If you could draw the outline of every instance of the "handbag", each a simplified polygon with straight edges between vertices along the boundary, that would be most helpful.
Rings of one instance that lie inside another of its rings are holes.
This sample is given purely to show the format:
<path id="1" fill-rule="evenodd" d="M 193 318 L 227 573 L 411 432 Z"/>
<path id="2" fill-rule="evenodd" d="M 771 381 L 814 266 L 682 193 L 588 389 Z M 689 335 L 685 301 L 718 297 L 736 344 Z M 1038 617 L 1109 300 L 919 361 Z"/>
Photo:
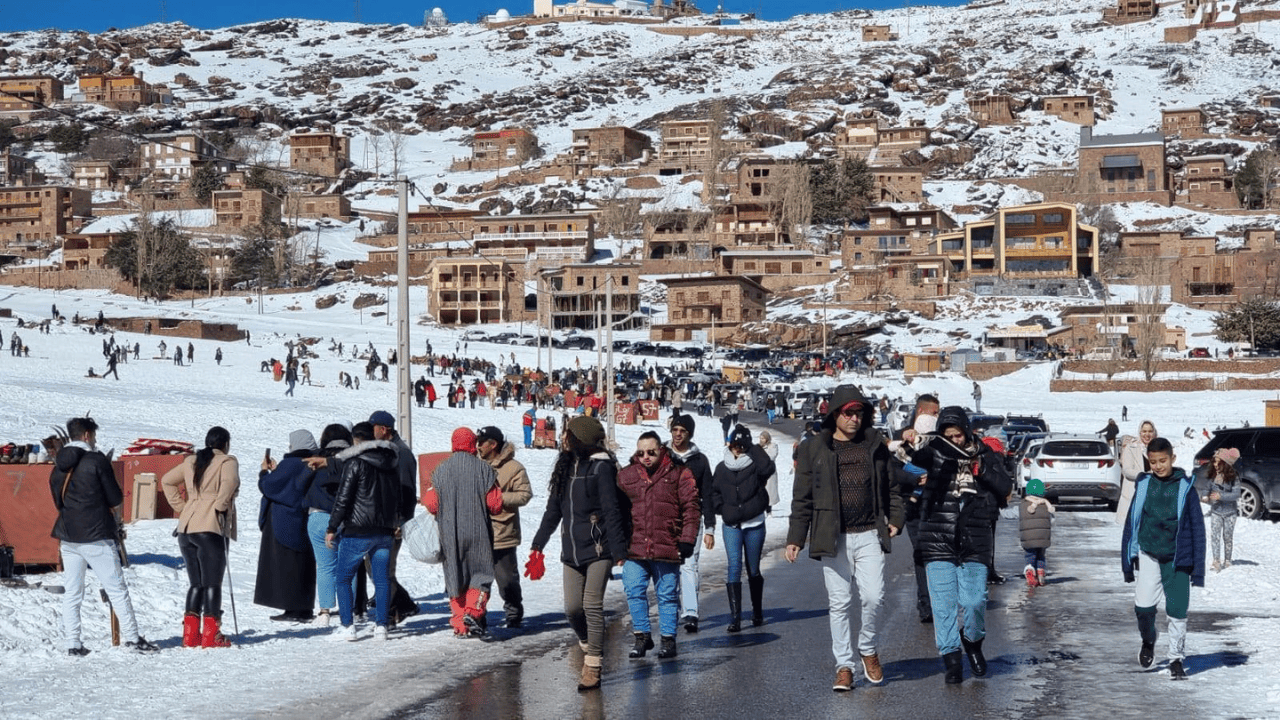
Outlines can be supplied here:
<path id="1" fill-rule="evenodd" d="M 428 512 L 416 515 L 401 526 L 401 536 L 403 545 L 414 559 L 420 562 L 431 564 L 440 564 L 443 560 L 438 522 L 432 514 Z"/>

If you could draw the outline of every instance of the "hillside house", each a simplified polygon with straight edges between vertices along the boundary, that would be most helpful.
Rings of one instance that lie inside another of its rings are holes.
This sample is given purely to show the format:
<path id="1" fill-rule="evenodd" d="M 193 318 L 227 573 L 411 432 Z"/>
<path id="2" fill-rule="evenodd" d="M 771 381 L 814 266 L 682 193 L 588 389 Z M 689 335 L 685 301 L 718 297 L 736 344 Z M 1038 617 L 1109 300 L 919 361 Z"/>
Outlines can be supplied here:
<path id="1" fill-rule="evenodd" d="M 1006 94 L 992 93 L 984 96 L 969 97 L 968 102 L 970 113 L 975 122 L 981 127 L 1012 124 L 1015 120 L 1012 105 L 1012 98 Z"/>
<path id="2" fill-rule="evenodd" d="M 189 180 L 200 166 L 216 160 L 217 148 L 203 136 L 194 132 L 177 132 L 179 133 L 151 134 L 146 136 L 148 142 L 141 146 L 142 165 L 145 170 L 160 179 L 179 180 Z"/>
<path id="3" fill-rule="evenodd" d="M 167 87 L 163 91 L 144 81 L 142 73 L 118 74 L 93 74 L 80 76 L 78 83 L 78 92 L 72 98 L 72 102 L 97 104 L 118 110 L 133 111 L 140 107 L 162 103 L 167 94 Z"/>
<path id="4" fill-rule="evenodd" d="M 1078 178 L 1081 195 L 1096 196 L 1098 202 L 1149 201 L 1169 205 L 1169 184 L 1165 161 L 1165 136 L 1160 133 L 1149 133 L 1122 135 L 1092 135 L 1092 127 L 1081 127 L 1078 155 Z"/>
<path id="5" fill-rule="evenodd" d="M 891 25 L 862 25 L 861 30 L 862 42 L 872 42 L 895 41 L 899 39 L 899 35 L 892 31 Z"/>
<path id="6" fill-rule="evenodd" d="M 723 247 L 764 246 L 772 244 L 791 245 L 790 235 L 778 224 L 776 204 L 768 202 L 752 202 L 742 201 L 718 207 L 713 218 L 714 237 L 715 245 Z"/>
<path id="7" fill-rule="evenodd" d="M 845 267 L 845 282 L 837 289 L 837 302 L 856 303 L 924 300 L 947 297 L 951 294 L 947 258 L 939 255 L 922 254 L 918 255 L 886 255 L 876 264 Z"/>
<path id="8" fill-rule="evenodd" d="M 1232 174 L 1228 168 L 1229 157 L 1222 155 L 1205 155 L 1185 158 L 1183 167 L 1177 178 L 1177 192 L 1187 204 L 1212 209 L 1239 209 L 1239 201 L 1234 189 Z"/>
<path id="9" fill-rule="evenodd" d="M 504 254 L 510 257 L 523 257 L 531 265 L 526 274 L 532 275 L 536 268 L 561 263 L 586 263 L 594 257 L 595 224 L 594 217 L 586 214 L 564 213 L 558 214 L 491 216 L 478 216 L 473 219 L 472 247 L 485 255 Z"/>
<path id="10" fill-rule="evenodd" d="M 87 233 L 73 233 L 66 236 L 63 242 L 63 270 L 82 270 L 96 268 L 105 268 L 104 258 L 107 251 L 113 243 L 123 236 L 124 232 Z"/>
<path id="11" fill-rule="evenodd" d="M 766 318 L 766 300 L 770 291 L 753 278 L 741 275 L 720 275 L 665 278 L 658 280 L 667 287 L 667 323 L 650 327 L 650 339 L 656 341 L 692 341 L 694 331 L 705 332 L 708 339 L 714 341 L 732 334 L 745 322 L 764 322 Z"/>
<path id="12" fill-rule="evenodd" d="M 286 196 L 284 210 L 286 216 L 292 218 L 335 218 L 345 222 L 350 220 L 351 216 L 350 200 L 344 194 L 302 194 L 292 193 Z"/>
<path id="13" fill-rule="evenodd" d="M 1069 330 L 1056 336 L 1058 342 L 1077 354 L 1096 348 L 1110 347 L 1122 352 L 1131 349 L 1139 332 L 1150 330 L 1159 338 L 1168 338 L 1169 332 L 1163 321 L 1163 316 L 1169 306 L 1165 304 L 1146 305 L 1130 303 L 1128 304 L 1073 306 L 1063 308 L 1060 314 L 1063 325 Z"/>
<path id="14" fill-rule="evenodd" d="M 687 0 L 623 0 L 611 2 L 600 2 L 593 0 L 577 0 L 573 2 L 555 5 L 552 0 L 533 0 L 533 18 L 609 19 L 614 18 L 643 18 L 657 20 L 683 16 L 695 16 L 701 14 L 696 6 Z"/>
<path id="15" fill-rule="evenodd" d="M 879 139 L 880 120 L 876 117 L 865 117 L 851 113 L 846 119 L 844 123 L 835 129 L 834 143 L 838 155 L 842 158 L 859 158 L 866 159 L 877 146 Z"/>
<path id="16" fill-rule="evenodd" d="M 1117 0 L 1117 6 L 1103 9 L 1103 21 L 1115 24 L 1125 24 L 1149 20 L 1155 18 L 1158 11 L 1158 5 L 1156 0 Z"/>
<path id="17" fill-rule="evenodd" d="M 661 123 L 661 138 L 658 156 L 661 174 L 684 174 L 695 169 L 700 170 L 705 167 L 712 141 L 711 121 L 706 118 L 696 120 L 670 121 Z"/>
<path id="18" fill-rule="evenodd" d="M 1113 268 L 1118 277 L 1134 281 L 1143 281 L 1153 277 L 1169 277 L 1172 271 L 1174 262 L 1183 252 L 1183 234 L 1175 231 L 1129 231 L 1119 233 L 1117 244 L 1118 256 Z"/>
<path id="19" fill-rule="evenodd" d="M 1003 207 L 984 219 L 966 223 L 961 230 L 938 234 L 932 243 L 931 254 L 945 256 L 949 263 L 947 274 L 951 281 L 965 281 L 974 286 L 986 284 L 995 279 L 1013 282 L 1072 279 L 1090 277 L 1097 272 L 1100 253 L 1098 230 L 1079 221 L 1077 206 L 1069 203 L 1041 203 L 1030 205 Z"/>
<path id="20" fill-rule="evenodd" d="M 923 173 L 920 169 L 905 167 L 878 167 L 873 170 L 874 180 L 874 196 L 875 202 L 882 203 L 919 203 L 924 200 L 923 187 Z"/>
<path id="21" fill-rule="evenodd" d="M 1188 139 L 1205 137 L 1205 126 L 1206 118 L 1205 113 L 1199 108 L 1188 108 L 1166 109 L 1161 111 L 1161 131 L 1166 138 L 1177 138 Z"/>
<path id="22" fill-rule="evenodd" d="M 11 75 L 0 77 L 0 117 L 10 117 L 25 121 L 44 110 L 44 106 L 63 101 L 64 86 L 61 81 L 51 76 L 43 75 Z"/>
<path id="23" fill-rule="evenodd" d="M 907 126 L 885 127 L 877 128 L 877 149 L 867 161 L 872 165 L 902 165 L 902 153 L 920 149 L 930 143 L 931 130 L 920 120 L 913 120 Z"/>
<path id="24" fill-rule="evenodd" d="M 1275 228 L 1254 228 L 1246 231 L 1243 248 L 1218 250 L 1215 237 L 1198 238 L 1193 252 L 1188 252 L 1178 257 L 1172 266 L 1170 286 L 1171 299 L 1182 304 L 1208 310 L 1225 310 L 1243 301 L 1259 297 L 1274 298 L 1280 291 L 1280 252 L 1275 243 Z"/>
<path id="25" fill-rule="evenodd" d="M 496 131 L 480 131 L 473 134 L 472 153 L 469 160 L 454 164 L 454 170 L 491 170 L 518 166 L 537 156 L 539 152 L 538 139 L 534 133 L 524 128 L 509 128 Z"/>
<path id="26" fill-rule="evenodd" d="M 644 228 L 644 246 L 641 273 L 647 275 L 677 273 L 713 273 L 717 265 L 713 255 L 712 242 L 706 231 L 705 222 L 699 222 L 702 218 L 683 215 L 660 220 L 646 220 Z"/>
<path id="27" fill-rule="evenodd" d="M 831 281 L 832 258 L 817 254 L 810 250 L 801 250 L 789 248 L 753 247 L 724 250 L 715 254 L 719 264 L 718 273 L 730 275 L 748 275 L 770 290 L 776 292 L 804 286 L 820 284 Z"/>
<path id="28" fill-rule="evenodd" d="M 652 151 L 652 143 L 648 135 L 628 127 L 620 126 L 578 129 L 573 130 L 571 153 L 573 164 L 591 166 L 612 166 L 643 158 Z"/>
<path id="29" fill-rule="evenodd" d="M 78 230 L 91 213 L 91 194 L 79 188 L 51 185 L 0 187 L 0 249 L 7 253 L 29 255 L 30 253 L 52 248 L 55 240 Z"/>
<path id="30" fill-rule="evenodd" d="M 6 147 L 0 154 L 0 187 L 9 186 L 20 186 L 43 185 L 46 181 L 44 174 L 39 171 L 35 162 L 25 157 L 13 154 L 11 147 Z"/>
<path id="31" fill-rule="evenodd" d="M 523 319 L 525 306 L 523 268 L 503 258 L 474 256 L 437 258 L 430 263 L 427 280 L 428 294 L 428 312 L 441 325 L 462 325 L 506 322 Z"/>
<path id="32" fill-rule="evenodd" d="M 919 209 L 901 210 L 892 206 L 876 206 L 868 209 L 868 224 L 866 229 L 847 228 L 841 233 L 840 242 L 843 267 L 876 266 L 894 257 L 910 255 L 921 255 L 929 253 L 932 240 L 940 232 L 954 230 L 958 224 L 947 213 L 939 209 Z"/>
<path id="33" fill-rule="evenodd" d="M 350 138 L 345 135 L 329 131 L 301 131 L 292 133 L 287 138 L 290 149 L 290 168 L 295 171 L 321 176 L 323 182 L 331 183 L 344 170 L 351 167 L 350 156 Z"/>
<path id="34" fill-rule="evenodd" d="M 1096 121 L 1093 95 L 1062 95 L 1058 96 L 1046 96 L 1042 99 L 1043 113 L 1055 116 L 1065 121 L 1085 126 L 1094 126 Z"/>
<path id="35" fill-rule="evenodd" d="M 559 266 L 543 268 L 537 275 L 538 293 L 536 300 L 538 325 L 553 329 L 596 329 L 599 319 L 606 316 L 606 295 L 611 295 L 611 315 L 603 321 L 612 324 L 615 330 L 634 329 L 645 325 L 645 317 L 640 313 L 639 276 L 639 265 L 631 263 L 599 264 L 567 263 Z"/>
<path id="36" fill-rule="evenodd" d="M 82 160 L 72 162 L 73 174 L 73 183 L 77 187 L 89 190 L 112 190 L 116 188 L 120 179 L 119 174 L 111 161 L 103 160 Z"/>
<path id="37" fill-rule="evenodd" d="M 224 231 L 240 231 L 267 224 L 281 222 L 282 200 L 270 192 L 262 189 L 246 189 L 244 190 L 219 190 L 213 192 L 212 200 L 218 229 Z"/>

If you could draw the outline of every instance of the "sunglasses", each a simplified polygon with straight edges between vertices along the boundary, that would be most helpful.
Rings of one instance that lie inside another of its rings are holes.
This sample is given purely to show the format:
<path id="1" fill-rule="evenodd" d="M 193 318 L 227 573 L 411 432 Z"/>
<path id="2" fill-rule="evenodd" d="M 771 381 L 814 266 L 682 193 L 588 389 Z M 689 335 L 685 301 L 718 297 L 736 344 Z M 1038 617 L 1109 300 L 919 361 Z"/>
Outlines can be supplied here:
<path id="1" fill-rule="evenodd" d="M 853 404 L 841 409 L 840 414 L 845 417 L 854 417 L 860 415 L 862 411 L 862 406 L 859 404 Z"/>
<path id="2" fill-rule="evenodd" d="M 638 455 L 642 456 L 653 457 L 658 457 L 662 451 L 659 449 L 645 449 L 638 451 Z"/>

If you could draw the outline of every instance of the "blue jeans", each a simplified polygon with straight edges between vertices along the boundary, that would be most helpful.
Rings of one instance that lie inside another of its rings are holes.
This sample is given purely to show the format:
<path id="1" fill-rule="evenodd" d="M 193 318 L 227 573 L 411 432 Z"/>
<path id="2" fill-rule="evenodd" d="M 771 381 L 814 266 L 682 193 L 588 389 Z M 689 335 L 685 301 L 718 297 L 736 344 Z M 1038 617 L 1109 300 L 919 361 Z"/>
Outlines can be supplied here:
<path id="1" fill-rule="evenodd" d="M 959 566 L 949 562 L 933 561 L 926 564 L 929 591 L 934 618 L 935 642 L 941 656 L 961 649 L 961 630 L 958 617 L 961 610 L 964 614 L 963 629 L 964 637 L 972 642 L 985 638 L 985 613 L 987 601 L 987 565 L 971 561 Z"/>
<path id="2" fill-rule="evenodd" d="M 1026 564 L 1037 570 L 1046 570 L 1046 548 L 1037 548 L 1035 549 L 1025 549 Z"/>
<path id="3" fill-rule="evenodd" d="M 660 631 L 662 636 L 673 637 L 677 634 L 678 616 L 677 592 L 680 569 L 679 563 L 660 561 L 642 561 L 627 559 L 622 570 L 622 578 L 627 598 L 633 631 L 637 633 L 649 633 L 651 629 L 647 588 L 652 578 L 657 600 Z"/>
<path id="4" fill-rule="evenodd" d="M 309 538 L 311 542 L 316 563 L 316 584 L 317 606 L 322 609 L 332 609 L 335 605 L 335 583 L 338 558 L 338 549 L 328 549 L 324 543 L 330 516 L 327 512 L 313 512 L 308 515 L 307 528 Z M 339 546 L 339 539 L 335 537 L 335 548 Z"/>
<path id="5" fill-rule="evenodd" d="M 745 529 L 737 528 L 726 525 L 722 525 L 722 536 L 727 557 L 727 584 L 740 583 L 744 549 L 748 576 L 753 577 L 760 576 L 760 563 L 765 536 L 765 527 L 763 523 L 758 526 Z"/>
<path id="6" fill-rule="evenodd" d="M 367 554 L 371 560 L 371 572 L 376 592 L 375 621 L 378 626 L 386 627 L 391 595 L 388 580 L 388 571 L 393 541 L 392 535 L 343 536 L 337 550 L 336 593 L 342 626 L 350 626 L 353 622 L 353 598 L 352 583 L 357 567 Z"/>

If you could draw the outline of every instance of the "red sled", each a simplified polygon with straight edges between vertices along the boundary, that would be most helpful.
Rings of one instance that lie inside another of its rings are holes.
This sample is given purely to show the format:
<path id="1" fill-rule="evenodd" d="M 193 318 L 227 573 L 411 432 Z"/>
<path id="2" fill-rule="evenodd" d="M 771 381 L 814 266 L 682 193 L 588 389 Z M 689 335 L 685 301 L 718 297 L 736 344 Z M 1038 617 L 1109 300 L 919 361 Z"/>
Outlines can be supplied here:
<path id="1" fill-rule="evenodd" d="M 180 441 L 145 438 L 139 438 L 124 451 L 123 455 L 154 455 L 177 454 L 190 454 L 194 452 L 194 447 L 191 443 Z"/>

